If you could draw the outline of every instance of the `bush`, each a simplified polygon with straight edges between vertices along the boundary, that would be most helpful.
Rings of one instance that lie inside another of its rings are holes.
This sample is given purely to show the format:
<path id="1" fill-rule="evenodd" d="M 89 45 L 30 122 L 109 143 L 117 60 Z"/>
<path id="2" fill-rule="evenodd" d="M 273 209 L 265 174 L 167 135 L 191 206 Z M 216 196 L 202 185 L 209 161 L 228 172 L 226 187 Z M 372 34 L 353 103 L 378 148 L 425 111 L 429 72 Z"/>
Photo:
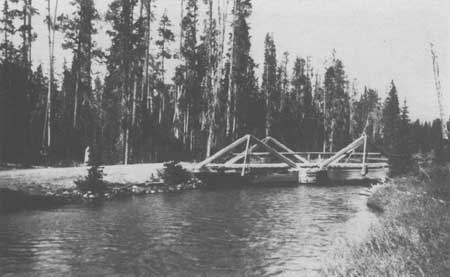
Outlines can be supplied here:
<path id="1" fill-rule="evenodd" d="M 107 190 L 107 186 L 103 181 L 104 172 L 103 174 L 103 167 L 95 165 L 92 165 L 88 170 L 88 174 L 86 178 L 82 180 L 79 180 L 75 181 L 77 187 L 81 192 L 85 193 L 89 191 L 93 193 L 94 194 L 99 194 L 104 192 Z"/>
<path id="2" fill-rule="evenodd" d="M 450 200 L 450 165 L 438 165 L 431 167 L 428 171 L 431 178 L 428 183 L 428 184 L 424 189 L 433 196 L 437 198 L 446 200 Z"/>
<path id="3" fill-rule="evenodd" d="M 170 185 L 176 185 L 180 184 L 185 183 L 191 179 L 191 174 L 185 169 L 180 165 L 175 162 L 169 162 L 164 164 L 164 168 L 158 172 L 159 177 L 163 180 L 165 184 Z"/>
<path id="4" fill-rule="evenodd" d="M 104 193 L 107 189 L 107 187 L 103 180 L 104 175 L 103 171 L 103 167 L 98 164 L 100 159 L 95 147 L 91 147 L 90 159 L 88 164 L 89 166 L 88 173 L 87 177 L 83 180 L 79 180 L 75 181 L 75 183 L 80 191 L 84 193 L 89 192 L 89 191 L 94 194 L 99 194 Z"/>

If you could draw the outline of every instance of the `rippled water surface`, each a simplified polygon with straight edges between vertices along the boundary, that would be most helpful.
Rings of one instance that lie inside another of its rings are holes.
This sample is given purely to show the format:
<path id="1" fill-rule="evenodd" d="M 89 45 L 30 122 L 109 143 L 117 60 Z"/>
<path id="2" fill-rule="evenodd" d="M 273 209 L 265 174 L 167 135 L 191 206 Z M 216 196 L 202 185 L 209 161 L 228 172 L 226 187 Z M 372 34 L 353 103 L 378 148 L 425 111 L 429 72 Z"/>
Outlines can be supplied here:
<path id="1" fill-rule="evenodd" d="M 21 275 L 107 275 L 116 274 L 164 276 L 265 276 L 280 275 L 285 276 L 314 275 L 324 265 L 323 259 L 336 239 L 363 236 L 373 218 L 365 205 L 367 189 L 359 187 L 316 187 L 300 186 L 277 188 L 236 188 L 192 191 L 132 198 L 88 206 L 69 206 L 54 210 L 25 212 L 0 215 L 0 275 L 10 273 Z"/>

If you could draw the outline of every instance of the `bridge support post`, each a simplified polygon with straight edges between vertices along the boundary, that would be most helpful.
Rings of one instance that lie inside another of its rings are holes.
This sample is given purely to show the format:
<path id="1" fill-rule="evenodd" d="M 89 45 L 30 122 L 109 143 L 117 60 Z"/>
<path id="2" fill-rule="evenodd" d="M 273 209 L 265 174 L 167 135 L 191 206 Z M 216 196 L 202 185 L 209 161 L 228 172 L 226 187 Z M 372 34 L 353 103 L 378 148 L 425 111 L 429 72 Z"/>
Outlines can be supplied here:
<path id="1" fill-rule="evenodd" d="M 301 184 L 313 184 L 317 183 L 317 179 L 319 172 L 321 172 L 322 171 L 317 168 L 299 168 L 298 171 L 298 183 Z"/>
<path id="2" fill-rule="evenodd" d="M 244 176 L 245 174 L 246 169 L 247 165 L 247 161 L 250 150 L 249 148 L 250 146 L 250 141 L 251 137 L 249 136 L 248 135 L 247 140 L 245 151 L 244 161 L 242 169 L 241 176 Z"/>

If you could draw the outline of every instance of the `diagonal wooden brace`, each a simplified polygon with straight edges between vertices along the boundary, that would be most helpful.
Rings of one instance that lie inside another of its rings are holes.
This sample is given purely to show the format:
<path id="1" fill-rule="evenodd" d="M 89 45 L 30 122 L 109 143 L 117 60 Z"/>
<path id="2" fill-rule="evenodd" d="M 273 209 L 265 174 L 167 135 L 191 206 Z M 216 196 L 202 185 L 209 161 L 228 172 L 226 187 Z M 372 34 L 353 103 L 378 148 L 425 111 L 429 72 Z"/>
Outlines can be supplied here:
<path id="1" fill-rule="evenodd" d="M 297 168 L 297 164 L 293 161 L 289 159 L 282 155 L 274 149 L 266 144 L 266 143 L 252 136 L 252 137 L 257 143 L 259 145 L 264 148 L 270 153 L 277 157 L 288 165 L 293 168 Z"/>
<path id="2" fill-rule="evenodd" d="M 329 165 L 342 159 L 347 153 L 351 152 L 356 149 L 362 145 L 363 145 L 366 140 L 366 134 L 363 134 L 362 136 L 350 144 L 339 151 L 331 157 L 319 164 L 319 167 L 321 170 L 325 168 Z"/>
<path id="3" fill-rule="evenodd" d="M 203 167 L 232 150 L 248 140 L 250 136 L 251 135 L 247 135 L 243 137 L 242 137 L 219 151 L 213 155 L 209 157 L 203 161 L 197 164 L 196 167 L 198 169 Z"/>
<path id="4" fill-rule="evenodd" d="M 276 145 L 284 150 L 285 151 L 294 154 L 293 156 L 299 160 L 300 161 L 306 164 L 310 164 L 310 162 L 304 158 L 296 154 L 295 153 L 294 151 L 274 138 L 269 136 L 269 137 L 265 138 L 268 140 L 266 141 L 271 141 L 276 144 Z"/>

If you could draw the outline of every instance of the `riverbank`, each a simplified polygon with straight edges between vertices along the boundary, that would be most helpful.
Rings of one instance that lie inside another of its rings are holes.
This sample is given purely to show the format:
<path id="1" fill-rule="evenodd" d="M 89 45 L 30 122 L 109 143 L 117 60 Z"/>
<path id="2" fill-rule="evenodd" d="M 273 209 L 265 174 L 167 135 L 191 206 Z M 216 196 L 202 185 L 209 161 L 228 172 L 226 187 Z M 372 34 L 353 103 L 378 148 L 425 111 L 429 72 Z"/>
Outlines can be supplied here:
<path id="1" fill-rule="evenodd" d="M 78 167 L 49 168 L 15 169 L 0 171 L 0 189 L 23 190 L 32 189 L 39 186 L 49 191 L 55 191 L 59 189 L 69 189 L 75 186 L 74 181 L 85 178 L 88 172 L 88 166 L 82 166 Z M 104 182 L 119 184 L 143 184 L 149 181 L 153 177 L 157 176 L 157 172 L 163 168 L 163 163 L 152 163 L 148 164 L 116 165 L 103 166 Z"/>
<path id="2" fill-rule="evenodd" d="M 164 164 L 160 163 L 156 164 L 142 164 L 105 166 L 103 169 L 104 174 L 103 181 L 106 186 L 106 190 L 99 195 L 89 191 L 81 192 L 74 181 L 82 180 L 86 178 L 88 171 L 88 167 L 52 168 L 26 169 L 19 169 L 0 171 L 0 212 L 7 212 L 28 209 L 34 209 L 54 207 L 60 205 L 93 201 L 99 199 L 106 200 L 124 196 L 150 194 L 195 189 L 202 186 L 201 182 L 196 179 L 192 179 L 186 182 L 179 184 L 166 184 L 158 177 L 158 172 L 164 168 Z M 191 164 L 183 164 L 187 169 Z"/>
<path id="3" fill-rule="evenodd" d="M 345 245 L 337 245 L 324 274 L 331 276 L 445 276 L 450 270 L 450 171 L 449 166 L 428 165 L 414 176 L 406 176 L 393 179 L 378 187 L 368 199 L 367 205 L 380 215 L 378 222 L 371 227 L 370 234 L 364 242 L 356 244 L 346 242 Z"/>

